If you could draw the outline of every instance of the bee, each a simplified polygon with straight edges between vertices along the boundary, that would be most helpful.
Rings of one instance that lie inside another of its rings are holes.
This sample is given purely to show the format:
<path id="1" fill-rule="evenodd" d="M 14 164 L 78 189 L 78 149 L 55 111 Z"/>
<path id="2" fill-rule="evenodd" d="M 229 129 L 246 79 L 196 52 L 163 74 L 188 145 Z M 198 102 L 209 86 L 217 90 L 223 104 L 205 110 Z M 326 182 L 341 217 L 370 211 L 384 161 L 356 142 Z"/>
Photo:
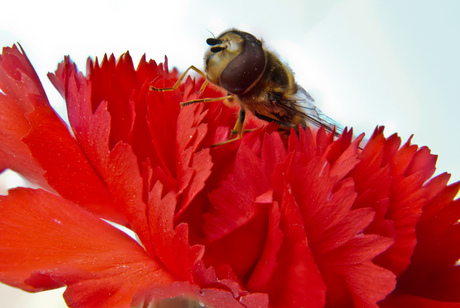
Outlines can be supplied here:
<path id="1" fill-rule="evenodd" d="M 161 91 L 171 91 L 177 89 L 189 70 L 194 70 L 205 78 L 201 92 L 209 82 L 225 90 L 228 95 L 217 98 L 203 98 L 181 103 L 181 107 L 196 103 L 227 100 L 231 102 L 236 102 L 240 107 L 239 115 L 229 140 L 216 144 L 220 145 L 242 138 L 244 131 L 244 124 L 247 112 L 264 121 L 277 123 L 280 129 L 289 132 L 294 128 L 298 132 L 299 126 L 305 129 L 309 125 L 324 127 L 327 131 L 332 132 L 336 135 L 340 135 L 341 129 L 328 117 L 314 105 L 314 99 L 300 86 L 296 82 L 292 70 L 286 65 L 272 52 L 264 48 L 262 41 L 249 33 L 233 29 L 221 33 L 217 38 L 209 38 L 205 41 L 210 47 L 205 54 L 204 58 L 205 66 L 205 73 L 193 66 L 188 68 L 171 88 L 156 88 L 151 85 L 150 90 Z M 236 137 L 232 138 L 236 133 Z"/>

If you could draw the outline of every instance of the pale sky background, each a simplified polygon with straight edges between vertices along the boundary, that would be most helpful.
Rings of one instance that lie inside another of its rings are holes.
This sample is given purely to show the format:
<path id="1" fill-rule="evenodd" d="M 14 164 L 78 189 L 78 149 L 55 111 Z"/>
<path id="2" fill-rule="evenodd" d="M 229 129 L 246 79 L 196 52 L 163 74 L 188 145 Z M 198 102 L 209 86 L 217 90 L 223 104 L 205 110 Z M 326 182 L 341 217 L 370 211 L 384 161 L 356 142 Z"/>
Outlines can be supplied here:
<path id="1" fill-rule="evenodd" d="M 54 71 L 65 55 L 70 55 L 81 70 L 85 70 L 87 56 L 103 58 L 104 53 L 113 53 L 118 57 L 129 49 L 136 66 L 143 53 L 161 63 L 167 54 L 170 65 L 183 70 L 192 64 L 201 68 L 206 45 L 205 39 L 232 27 L 247 31 L 263 39 L 266 45 L 288 63 L 295 73 L 297 80 L 315 99 L 321 109 L 333 119 L 345 126 L 352 126 L 356 135 L 364 131 L 369 138 L 376 125 L 386 125 L 385 136 L 398 132 L 404 142 L 414 133 L 413 144 L 429 146 L 433 154 L 438 154 L 438 173 L 446 171 L 452 173 L 451 182 L 460 180 L 460 150 L 458 120 L 460 108 L 460 0 L 382 0 L 378 1 L 350 0 L 222 1 L 212 0 L 124 1 L 48 1 L 0 0 L 0 46 L 9 46 L 20 41 L 41 79 L 51 103 L 61 114 L 65 114 L 63 101 L 46 77 L 47 72 Z M 66 307 L 61 297 L 62 290 L 32 295 L 0 285 L 0 307 Z M 20 184 L 21 180 L 9 173 L 0 177 L 0 190 Z"/>

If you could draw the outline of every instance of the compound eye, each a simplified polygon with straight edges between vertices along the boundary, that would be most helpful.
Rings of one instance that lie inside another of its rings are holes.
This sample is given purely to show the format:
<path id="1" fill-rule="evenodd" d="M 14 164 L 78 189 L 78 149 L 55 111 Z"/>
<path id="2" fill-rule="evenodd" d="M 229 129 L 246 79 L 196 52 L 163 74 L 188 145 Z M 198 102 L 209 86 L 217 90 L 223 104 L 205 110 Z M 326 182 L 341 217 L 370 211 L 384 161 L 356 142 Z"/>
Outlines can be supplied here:
<path id="1" fill-rule="evenodd" d="M 261 42 L 251 35 L 247 33 L 243 33 L 243 37 L 245 40 L 243 51 L 230 62 L 223 71 L 221 75 L 220 82 L 221 86 L 231 93 L 236 94 L 243 94 L 252 88 L 263 73 L 265 68 L 265 54 Z"/>
<path id="2" fill-rule="evenodd" d="M 223 42 L 219 39 L 213 38 L 208 38 L 206 41 L 207 44 L 211 46 L 214 46 L 222 43 Z"/>

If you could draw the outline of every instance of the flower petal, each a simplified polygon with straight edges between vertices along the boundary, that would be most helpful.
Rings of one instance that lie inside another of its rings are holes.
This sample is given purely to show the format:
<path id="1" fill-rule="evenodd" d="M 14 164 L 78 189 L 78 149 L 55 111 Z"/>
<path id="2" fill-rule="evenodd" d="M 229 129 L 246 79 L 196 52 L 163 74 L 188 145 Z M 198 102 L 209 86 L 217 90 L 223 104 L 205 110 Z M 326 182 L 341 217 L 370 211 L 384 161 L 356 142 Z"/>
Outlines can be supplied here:
<path id="1" fill-rule="evenodd" d="M 263 251 L 255 267 L 247 284 L 247 288 L 250 290 L 268 290 L 270 282 L 275 270 L 278 266 L 277 257 L 283 241 L 283 233 L 280 227 L 281 214 L 279 209 L 279 205 L 275 201 L 275 204 L 272 204 L 268 214 L 269 223 L 268 226 L 267 234 Z"/>
<path id="2" fill-rule="evenodd" d="M 143 191 L 144 187 L 142 178 L 138 166 L 138 161 L 129 144 L 119 142 L 107 156 L 103 161 L 105 165 L 101 171 L 101 175 L 104 179 L 110 191 L 119 210 L 124 214 L 133 230 L 139 237 L 145 248 L 149 253 L 153 253 L 153 249 L 151 240 L 147 214 L 147 202 L 144 198 Z"/>
<path id="3" fill-rule="evenodd" d="M 410 259 L 412 255 L 417 241 L 415 229 L 417 222 L 420 217 L 425 200 L 426 191 L 422 186 L 429 178 L 433 174 L 436 157 L 430 154 L 427 148 L 418 149 L 415 145 L 410 146 L 407 144 L 400 149 L 390 163 L 391 173 L 393 180 L 390 197 L 392 201 L 386 215 L 387 219 L 394 221 L 395 231 L 395 244 L 377 259 L 376 263 L 390 269 L 398 275 L 402 273 L 410 263 Z M 417 161 L 424 161 L 422 164 Z M 422 168 L 417 171 L 417 167 Z M 427 165 L 431 167 L 423 167 Z"/>
<path id="4" fill-rule="evenodd" d="M 174 192 L 168 193 L 165 197 L 161 198 L 163 187 L 161 183 L 157 182 L 154 186 L 150 195 L 148 213 L 149 221 L 151 229 L 152 245 L 158 258 L 163 262 L 168 269 L 175 274 L 178 280 L 192 280 L 192 267 L 203 255 L 204 251 L 204 247 L 200 245 L 190 246 L 188 235 L 188 226 L 184 223 L 180 224 L 174 228 L 174 213 L 176 205 L 175 196 Z"/>
<path id="5" fill-rule="evenodd" d="M 43 187 L 49 190 L 53 189 L 65 197 L 108 219 L 122 223 L 126 221 L 120 215 L 112 210 L 112 200 L 106 188 L 69 132 L 66 126 L 50 106 L 36 74 L 26 56 L 15 47 L 5 49 L 1 59 L 2 67 L 0 74 L 1 83 L 6 95 L 0 96 L 4 103 L 0 104 L 0 114 L 3 114 L 4 108 L 8 108 L 8 113 L 0 123 L 7 126 L 0 128 L 3 132 L 0 137 L 8 140 L 2 140 L 4 157 L 0 159 L 0 164 L 6 164 L 5 166 L 17 171 L 33 182 L 38 182 Z M 44 182 L 45 177 L 48 183 Z"/>
<path id="6" fill-rule="evenodd" d="M 286 184 L 284 188 L 283 200 L 280 206 L 281 217 L 280 228 L 284 234 L 283 241 L 277 256 L 277 261 L 278 265 L 272 277 L 269 290 L 270 298 L 270 304 L 274 307 L 296 306 L 297 307 L 324 307 L 325 301 L 326 286 L 319 270 L 318 269 L 308 241 L 299 208 L 290 192 L 289 194 L 290 187 Z"/>
<path id="7" fill-rule="evenodd" d="M 152 161 L 153 166 L 158 165 L 162 168 L 164 173 L 168 175 L 172 178 L 177 178 L 177 169 L 175 148 L 176 146 L 177 119 L 180 108 L 179 102 L 183 99 L 178 90 L 171 92 L 164 92 L 151 91 L 147 97 L 148 119 L 148 123 L 151 136 L 151 141 L 158 156 L 158 162 Z"/>
<path id="8" fill-rule="evenodd" d="M 450 175 L 444 174 L 430 181 L 427 186 L 430 198 L 424 207 L 424 211 L 417 226 L 417 244 L 409 266 L 398 280 L 397 291 L 441 301 L 460 302 L 460 268 L 457 264 L 460 257 L 460 247 L 456 243 L 460 243 L 460 226 L 458 222 L 460 218 L 460 200 L 453 201 L 460 188 L 460 182 L 447 186 L 446 185 Z"/>
<path id="9" fill-rule="evenodd" d="M 213 210 L 208 214 L 204 214 L 204 222 L 203 229 L 208 239 L 212 242 L 217 240 L 228 234 L 232 231 L 242 226 L 252 219 L 255 215 L 257 208 L 255 201 L 258 196 L 264 193 L 270 188 L 269 179 L 261 169 L 260 159 L 245 146 L 243 144 L 239 149 L 235 163 L 235 170 L 234 174 L 229 175 L 228 179 L 222 183 L 222 187 L 212 192 L 208 197 L 213 205 Z"/>
<path id="10" fill-rule="evenodd" d="M 138 79 L 133 66 L 132 60 L 129 53 L 124 53 L 117 62 L 113 54 L 109 58 L 105 55 L 99 66 L 97 59 L 94 66 L 90 61 L 87 66 L 88 70 L 89 79 L 91 83 L 91 102 L 92 110 L 96 109 L 99 104 L 104 101 L 108 101 L 108 109 L 111 115 L 111 128 L 110 145 L 112 146 L 120 141 L 128 142 L 130 133 L 134 124 L 134 119 L 135 115 L 132 108 L 128 103 L 129 102 L 133 91 L 139 91 L 141 84 Z"/>
<path id="11" fill-rule="evenodd" d="M 19 50 L 15 44 L 12 48 L 4 47 L 0 58 L 0 126 L 0 145 L 0 172 L 8 168 L 20 173 L 30 181 L 48 189 L 49 187 L 42 175 L 44 171 L 38 162 L 32 157 L 26 145 L 22 142 L 22 138 L 27 134 L 30 128 L 28 121 L 25 117 L 25 113 L 32 111 L 36 105 L 40 105 L 50 107 L 48 101 L 38 77 L 23 50 Z"/>
<path id="12" fill-rule="evenodd" d="M 264 259 L 273 261 L 276 256 L 276 249 L 266 243 L 267 232 L 275 232 L 275 246 L 279 247 L 279 235 L 276 231 L 278 224 L 273 225 L 273 213 L 270 181 L 275 164 L 286 155 L 285 149 L 279 134 L 275 133 L 271 135 L 265 135 L 262 148 L 257 155 L 248 147 L 249 139 L 244 139 L 239 148 L 234 165 L 234 169 L 228 179 L 224 181 L 222 187 L 211 192 L 209 199 L 213 206 L 204 216 L 204 224 L 203 229 L 206 235 L 206 253 L 204 259 L 206 264 L 211 264 L 215 266 L 229 265 L 237 277 L 244 282 L 248 280 L 254 267 L 259 263 L 260 267 L 251 284 L 259 286 L 266 284 L 267 276 L 271 276 L 270 270 L 265 268 L 259 258 L 265 249 L 265 255 Z M 217 169 L 221 163 L 225 166 L 225 162 L 218 162 Z M 264 289 L 260 287 L 252 290 Z M 244 254 L 239 252 L 244 250 Z"/>
<path id="13" fill-rule="evenodd" d="M 405 308 L 409 307 L 426 308 L 456 308 L 460 307 L 460 303 L 456 302 L 452 302 L 438 301 L 434 300 L 421 296 L 417 296 L 405 294 L 391 294 L 388 298 L 383 301 L 379 303 L 379 307 L 384 308 Z"/>
<path id="14" fill-rule="evenodd" d="M 209 241 L 213 242 L 250 221 L 258 210 L 258 206 L 255 204 L 256 198 L 272 189 L 270 181 L 272 176 L 275 165 L 285 157 L 286 153 L 282 142 L 279 135 L 276 133 L 272 135 L 266 135 L 259 158 L 249 146 L 250 142 L 243 142 L 239 148 L 233 166 L 233 172 L 222 183 L 222 187 L 215 190 L 208 196 L 214 208 L 209 213 L 204 215 L 204 222 L 203 229 Z"/>
<path id="15" fill-rule="evenodd" d="M 203 112 L 203 105 L 197 105 L 190 108 L 184 108 L 180 111 L 178 119 L 178 132 L 176 138 L 176 153 L 177 158 L 176 162 L 177 166 L 178 189 L 181 194 L 181 211 L 184 211 L 196 195 L 204 188 L 205 182 L 211 174 L 211 169 L 213 165 L 209 148 L 200 150 L 201 144 L 207 132 L 207 124 L 202 122 L 206 112 Z"/>
<path id="16" fill-rule="evenodd" d="M 115 144 L 110 144 L 118 140 L 112 134 L 113 122 L 112 115 L 109 110 L 109 102 L 104 100 L 99 101 L 93 97 L 99 97 L 103 100 L 104 94 L 113 99 L 113 93 L 104 93 L 113 89 L 114 85 L 106 85 L 97 90 L 98 93 L 93 93 L 92 88 L 96 85 L 104 84 L 103 76 L 111 76 L 116 68 L 114 58 L 109 60 L 105 58 L 101 67 L 89 63 L 91 74 L 91 82 L 78 72 L 75 65 L 66 57 L 64 63 L 60 64 L 55 75 L 49 75 L 54 85 L 64 94 L 69 112 L 69 118 L 77 139 L 80 145 L 96 170 L 105 183 L 115 204 L 115 209 L 120 212 L 137 234 L 149 252 L 153 252 L 150 241 L 150 235 L 146 213 L 146 200 L 144 200 L 144 183 L 139 171 L 141 165 L 130 143 L 119 141 Z M 125 58 L 120 65 L 122 71 L 133 69 L 131 60 Z M 119 130 L 116 136 L 127 135 L 129 133 Z M 129 90 L 124 87 L 123 92 L 125 96 Z M 118 100 L 113 104 L 119 104 Z"/>
<path id="17" fill-rule="evenodd" d="M 207 112 L 202 104 L 197 104 L 181 109 L 179 103 L 183 98 L 179 90 L 175 91 L 163 93 L 152 91 L 148 96 L 148 123 L 154 147 L 158 155 L 158 161 L 152 161 L 152 165 L 161 169 L 161 172 L 157 172 L 151 182 L 161 180 L 164 185 L 169 185 L 165 189 L 176 191 L 181 200 L 176 211 L 176 220 L 188 220 L 181 215 L 204 187 L 206 181 L 211 173 L 212 161 L 209 148 L 203 149 L 202 143 L 207 133 L 207 123 L 203 122 Z M 188 78 L 185 87 L 191 87 L 191 82 Z"/>
<path id="18" fill-rule="evenodd" d="M 2 282 L 30 291 L 37 291 L 59 287 L 65 284 L 69 287 L 64 295 L 69 307 L 128 307 L 133 297 L 140 289 L 157 285 L 170 284 L 173 280 L 169 272 L 165 270 L 153 259 L 132 239 L 88 212 L 59 197 L 41 190 L 15 189 L 7 196 L 0 197 L 0 209 L 2 213 L 0 220 L 0 278 Z"/>
<path id="19" fill-rule="evenodd" d="M 119 211 L 115 208 L 112 197 L 105 184 L 100 177 L 67 129 L 57 117 L 52 110 L 42 106 L 37 106 L 34 110 L 26 116 L 29 121 L 31 128 L 30 132 L 23 138 L 24 143 L 28 145 L 30 151 L 34 157 L 46 171 L 44 175 L 50 185 L 63 197 L 82 206 L 92 212 L 106 219 L 122 224 L 126 224 L 126 220 Z"/>
<path id="20" fill-rule="evenodd" d="M 391 270 L 397 275 L 401 274 L 409 264 L 411 255 L 416 244 L 416 238 L 415 227 L 420 216 L 422 207 L 425 201 L 426 190 L 423 185 L 433 173 L 436 157 L 430 153 L 427 148 L 418 149 L 416 145 L 410 145 L 410 141 L 400 148 L 401 140 L 396 134 L 386 139 L 383 135 L 383 128 L 378 126 L 360 156 L 361 161 L 350 173 L 356 184 L 358 196 L 353 208 L 372 207 L 376 213 L 376 217 L 366 230 L 366 233 L 372 233 L 394 238 L 395 242 L 393 246 L 376 258 L 375 263 Z"/>
<path id="21" fill-rule="evenodd" d="M 353 210 L 352 206 L 356 196 L 352 179 L 346 177 L 342 179 L 337 177 L 337 171 L 330 172 L 331 167 L 325 157 L 312 158 L 311 153 L 293 152 L 291 160 L 287 161 L 283 171 L 279 170 L 280 178 L 284 174 L 294 197 L 299 206 L 305 227 L 305 233 L 308 239 L 310 248 L 327 287 L 326 300 L 326 305 L 355 305 L 361 307 L 376 307 L 376 302 L 382 299 L 394 289 L 395 283 L 394 275 L 389 271 L 372 263 L 374 257 L 386 250 L 394 242 L 390 239 L 374 235 L 364 235 L 363 232 L 373 219 L 373 211 L 369 208 Z M 357 144 L 351 144 L 355 151 L 343 151 L 344 158 L 338 157 L 336 161 L 349 161 L 342 167 L 351 169 L 357 164 L 350 161 L 356 158 Z M 341 170 L 338 174 L 345 176 L 348 172 Z M 327 150 L 318 154 L 327 154 Z"/>

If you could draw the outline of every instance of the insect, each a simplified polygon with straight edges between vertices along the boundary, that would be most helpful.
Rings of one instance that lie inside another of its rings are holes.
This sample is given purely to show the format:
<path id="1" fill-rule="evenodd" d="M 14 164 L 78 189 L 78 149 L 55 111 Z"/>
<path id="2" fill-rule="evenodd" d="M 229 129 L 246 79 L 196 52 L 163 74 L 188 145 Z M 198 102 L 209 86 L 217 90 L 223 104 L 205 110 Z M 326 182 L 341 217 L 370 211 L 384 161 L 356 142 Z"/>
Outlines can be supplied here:
<path id="1" fill-rule="evenodd" d="M 327 131 L 340 135 L 342 129 L 338 127 L 333 120 L 328 117 L 314 105 L 314 99 L 300 86 L 296 83 L 292 70 L 287 66 L 273 53 L 264 48 L 262 41 L 247 32 L 232 29 L 222 33 L 216 38 L 209 38 L 205 41 L 210 47 L 204 56 L 205 66 L 205 73 L 195 67 L 191 66 L 182 74 L 172 88 L 156 88 L 151 85 L 150 90 L 161 91 L 171 91 L 177 89 L 189 70 L 194 70 L 206 79 L 201 89 L 202 91 L 209 82 L 227 91 L 227 95 L 219 98 L 203 98 L 181 103 L 181 107 L 196 103 L 227 100 L 231 102 L 236 102 L 240 107 L 239 115 L 229 140 L 216 144 L 220 145 L 242 138 L 244 131 L 244 124 L 247 112 L 250 112 L 260 119 L 269 122 L 275 121 L 281 129 L 289 132 L 293 127 L 297 132 L 300 124 L 304 129 L 309 125 L 319 127 L 323 126 Z M 236 137 L 232 138 L 236 133 Z"/>

